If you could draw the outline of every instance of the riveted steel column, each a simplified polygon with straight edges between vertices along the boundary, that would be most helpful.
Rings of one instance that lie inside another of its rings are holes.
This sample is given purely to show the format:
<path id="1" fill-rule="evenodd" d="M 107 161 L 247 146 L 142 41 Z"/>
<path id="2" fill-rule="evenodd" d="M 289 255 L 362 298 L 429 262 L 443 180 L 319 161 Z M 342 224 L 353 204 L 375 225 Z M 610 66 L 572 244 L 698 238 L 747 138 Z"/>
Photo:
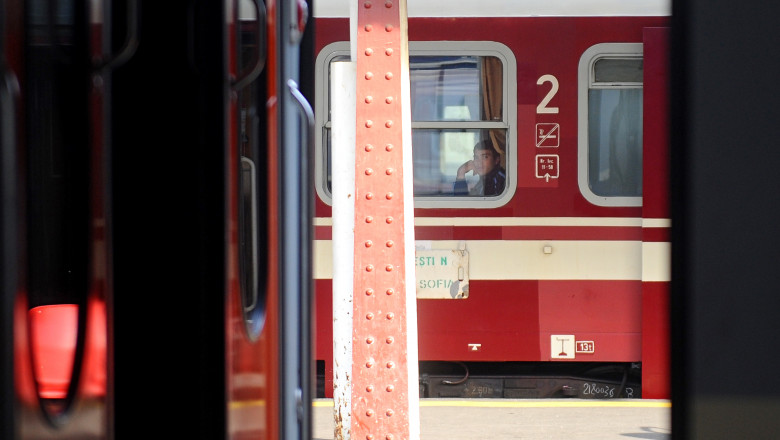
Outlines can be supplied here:
<path id="1" fill-rule="evenodd" d="M 352 353 L 351 440 L 399 440 L 419 437 L 416 349 L 416 316 L 414 300 L 409 301 L 408 290 L 414 291 L 413 283 L 408 285 L 407 274 L 414 269 L 407 261 L 413 238 L 411 196 L 411 168 L 403 167 L 411 155 L 410 140 L 408 53 L 406 30 L 406 0 L 359 0 L 357 5 L 356 54 L 356 146 L 355 169 L 355 232 Z M 405 200 L 409 214 L 404 213 Z"/>

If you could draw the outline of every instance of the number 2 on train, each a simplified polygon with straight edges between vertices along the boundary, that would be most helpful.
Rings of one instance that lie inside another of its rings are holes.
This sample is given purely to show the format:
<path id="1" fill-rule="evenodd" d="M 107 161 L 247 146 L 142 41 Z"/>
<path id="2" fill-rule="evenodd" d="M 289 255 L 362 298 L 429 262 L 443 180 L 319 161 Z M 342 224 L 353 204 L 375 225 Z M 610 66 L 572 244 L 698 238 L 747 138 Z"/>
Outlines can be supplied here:
<path id="1" fill-rule="evenodd" d="M 544 74 L 537 81 L 537 85 L 541 85 L 547 82 L 551 82 L 551 88 L 549 91 L 539 104 L 536 109 L 537 114 L 555 114 L 559 113 L 559 107 L 548 107 L 548 105 L 558 91 L 559 85 L 557 78 L 553 75 L 549 74 Z"/>

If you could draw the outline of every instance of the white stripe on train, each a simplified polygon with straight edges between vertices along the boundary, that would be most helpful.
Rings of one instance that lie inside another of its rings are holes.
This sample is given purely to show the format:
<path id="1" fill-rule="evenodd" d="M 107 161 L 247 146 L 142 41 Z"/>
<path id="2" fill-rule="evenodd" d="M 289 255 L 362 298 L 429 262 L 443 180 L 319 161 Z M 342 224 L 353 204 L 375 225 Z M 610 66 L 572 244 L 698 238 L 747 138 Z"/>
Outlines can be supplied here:
<path id="1" fill-rule="evenodd" d="M 469 277 L 473 280 L 634 280 L 652 282 L 669 282 L 671 278 L 671 244 L 667 242 L 560 240 L 463 240 L 426 241 L 431 249 L 454 249 L 465 248 L 469 253 Z M 332 279 L 332 240 L 315 240 L 314 245 L 314 279 Z M 544 253 L 545 246 L 551 247 L 551 253 Z"/>
<path id="2" fill-rule="evenodd" d="M 655 228 L 671 228 L 671 220 L 667 218 L 658 218 L 582 217 L 415 217 L 415 226 L 478 226 L 482 227 L 489 226 L 545 226 L 549 227 L 568 226 L 609 227 L 632 227 Z M 313 220 L 313 226 L 332 226 L 332 219 L 328 217 L 318 217 Z"/>

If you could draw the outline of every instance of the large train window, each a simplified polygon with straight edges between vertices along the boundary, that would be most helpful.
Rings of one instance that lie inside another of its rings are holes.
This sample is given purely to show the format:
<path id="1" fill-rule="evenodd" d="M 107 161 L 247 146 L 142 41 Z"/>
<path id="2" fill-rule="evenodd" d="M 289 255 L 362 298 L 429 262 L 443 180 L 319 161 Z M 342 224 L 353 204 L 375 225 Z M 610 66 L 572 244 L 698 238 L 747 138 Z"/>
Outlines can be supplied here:
<path id="1" fill-rule="evenodd" d="M 410 42 L 410 79 L 415 207 L 472 207 L 487 208 L 504 205 L 513 196 L 516 179 L 516 134 L 510 122 L 516 119 L 516 61 L 508 47 L 496 42 Z M 331 109 L 335 106 L 330 97 L 330 67 L 332 63 L 349 61 L 349 42 L 338 42 L 323 48 L 317 60 L 317 144 L 316 185 L 319 197 L 327 203 L 331 201 Z"/>
<path id="2" fill-rule="evenodd" d="M 584 52 L 579 62 L 579 97 L 578 101 L 579 123 L 579 140 L 578 177 L 581 193 L 592 203 L 602 206 L 642 206 L 642 175 L 643 47 L 641 43 L 606 43 L 593 46 Z"/>

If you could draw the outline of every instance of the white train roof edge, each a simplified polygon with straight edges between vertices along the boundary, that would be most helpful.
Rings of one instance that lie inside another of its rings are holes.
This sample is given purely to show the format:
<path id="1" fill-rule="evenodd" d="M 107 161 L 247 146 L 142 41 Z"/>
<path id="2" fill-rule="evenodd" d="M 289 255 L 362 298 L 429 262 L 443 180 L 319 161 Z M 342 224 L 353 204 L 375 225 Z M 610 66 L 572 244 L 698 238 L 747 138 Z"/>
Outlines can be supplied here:
<path id="1" fill-rule="evenodd" d="M 455 0 L 407 0 L 408 17 L 519 17 L 542 16 L 667 16 L 671 14 L 671 0 L 494 0 L 480 0 L 467 2 Z M 351 0 L 314 0 L 314 16 L 321 18 L 349 17 L 349 7 Z"/>

